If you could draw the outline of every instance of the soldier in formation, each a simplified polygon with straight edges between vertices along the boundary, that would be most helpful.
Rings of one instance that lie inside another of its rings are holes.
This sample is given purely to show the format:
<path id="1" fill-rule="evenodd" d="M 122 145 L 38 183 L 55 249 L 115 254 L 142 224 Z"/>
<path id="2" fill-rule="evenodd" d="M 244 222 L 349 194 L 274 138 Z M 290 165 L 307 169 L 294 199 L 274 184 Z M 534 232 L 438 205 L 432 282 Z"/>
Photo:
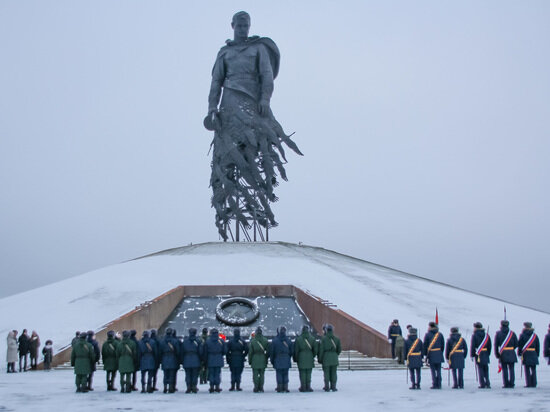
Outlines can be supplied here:
<path id="1" fill-rule="evenodd" d="M 550 365 L 550 325 L 549 323 L 548 330 L 548 331 L 545 337 L 543 351 L 543 355 L 546 359 L 547 358 L 548 365 Z"/>
<path id="2" fill-rule="evenodd" d="M 441 365 L 444 361 L 444 355 L 443 357 L 445 342 L 443 336 L 439 331 L 438 325 L 434 322 L 430 322 L 428 331 L 425 335 L 424 340 L 424 354 L 427 363 L 430 367 L 432 380 L 432 384 L 431 389 L 441 389 L 442 378 L 441 373 Z"/>
<path id="3" fill-rule="evenodd" d="M 181 362 L 185 371 L 186 389 L 186 393 L 197 393 L 198 389 L 197 385 L 198 381 L 199 373 L 201 366 L 201 358 L 203 350 L 203 342 L 201 338 L 197 336 L 197 330 L 194 328 L 190 328 L 188 332 L 189 334 L 184 340 L 182 344 L 181 356 L 182 356 Z"/>
<path id="4" fill-rule="evenodd" d="M 86 340 L 87 334 L 84 332 L 80 334 L 79 339 L 72 348 L 71 357 L 71 364 L 74 368 L 75 380 L 76 388 L 77 386 L 76 392 L 88 392 L 88 377 L 92 370 L 91 366 L 95 360 L 95 356 L 92 345 Z"/>
<path id="5" fill-rule="evenodd" d="M 464 389 L 464 382 L 463 373 L 465 365 L 465 360 L 468 350 L 467 343 L 461 335 L 457 327 L 451 327 L 451 332 L 446 344 L 446 349 L 445 356 L 452 371 L 453 381 L 452 389 Z"/>
<path id="6" fill-rule="evenodd" d="M 300 385 L 299 392 L 312 392 L 311 381 L 312 370 L 314 366 L 314 360 L 318 353 L 318 346 L 315 338 L 310 333 L 308 326 L 303 326 L 301 335 L 297 337 L 294 343 L 294 361 L 297 363 L 299 371 Z"/>
<path id="7" fill-rule="evenodd" d="M 141 393 L 151 393 L 154 391 L 153 386 L 153 377 L 158 357 L 158 349 L 155 341 L 150 338 L 150 332 L 145 330 L 142 334 L 142 338 L 138 343 L 138 352 L 139 366 L 141 373 Z"/>
<path id="8" fill-rule="evenodd" d="M 277 336 L 273 338 L 270 348 L 270 359 L 273 366 L 276 371 L 276 378 L 277 384 L 276 391 L 280 393 L 288 393 L 289 391 L 288 387 L 289 379 L 289 370 L 291 366 L 291 359 L 293 352 L 293 344 L 290 338 L 286 334 L 286 327 L 280 326 L 277 330 Z"/>
<path id="9" fill-rule="evenodd" d="M 103 343 L 101 351 L 103 362 L 103 366 L 106 373 L 106 377 L 107 391 L 116 391 L 114 384 L 118 367 L 117 354 L 117 349 L 119 342 L 115 338 L 115 331 L 108 331 L 107 336 L 107 340 Z"/>
<path id="10" fill-rule="evenodd" d="M 206 360 L 206 364 L 208 369 L 208 379 L 210 384 L 209 393 L 218 393 L 222 391 L 220 387 L 221 383 L 221 369 L 224 365 L 224 356 L 227 352 L 227 348 L 225 342 L 219 337 L 219 333 L 217 329 L 212 329 L 208 338 L 203 347 L 203 356 Z"/>
<path id="11" fill-rule="evenodd" d="M 525 374 L 526 387 L 531 388 L 535 388 L 537 385 L 536 366 L 539 363 L 540 345 L 538 337 L 534 332 L 531 322 L 524 322 L 524 328 L 519 338 L 518 347 L 518 354 L 521 358 Z"/>
<path id="12" fill-rule="evenodd" d="M 322 364 L 324 376 L 324 386 L 323 390 L 327 392 L 330 390 L 333 391 L 337 391 L 336 382 L 337 384 L 337 367 L 339 364 L 338 358 L 341 352 L 341 343 L 339 338 L 334 335 L 334 329 L 332 325 L 329 324 L 325 326 L 325 334 L 320 340 L 318 352 L 318 359 L 320 364 Z"/>
<path id="13" fill-rule="evenodd" d="M 491 388 L 489 376 L 489 370 L 490 356 L 492 348 L 491 340 L 488 334 L 485 330 L 480 322 L 476 322 L 473 324 L 474 330 L 471 340 L 470 356 L 475 362 L 478 380 L 480 389 L 489 389 Z"/>
<path id="14" fill-rule="evenodd" d="M 97 365 L 100 360 L 100 350 L 99 345 L 96 339 L 95 340 L 95 335 L 94 331 L 90 330 L 87 333 L 87 341 L 92 345 L 94 353 L 94 360 L 91 366 L 91 372 L 88 376 L 87 382 L 89 391 L 93 391 L 93 386 L 92 388 L 93 380 L 93 375 L 97 369 Z"/>
<path id="15" fill-rule="evenodd" d="M 206 363 L 202 357 L 201 359 L 200 380 L 200 384 L 206 384 L 207 382 L 207 368 Z M 203 345 L 205 344 L 208 337 L 208 329 L 203 327 L 202 331 L 201 338 Z"/>
<path id="16" fill-rule="evenodd" d="M 155 329 L 151 329 L 150 334 L 150 339 L 155 343 L 157 350 L 157 356 L 154 371 L 153 369 L 152 381 L 153 391 L 157 391 L 157 378 L 158 372 L 160 365 L 160 341 L 157 335 L 157 330 Z"/>
<path id="17" fill-rule="evenodd" d="M 137 348 L 135 342 L 131 338 L 130 331 L 124 331 L 122 335 L 122 340 L 117 347 L 116 351 L 118 363 L 118 368 L 120 375 L 120 384 L 121 386 L 120 393 L 132 393 L 132 376 L 135 371 L 137 362 Z"/>
<path id="18" fill-rule="evenodd" d="M 394 319 L 392 323 L 390 325 L 388 329 L 388 339 L 391 344 L 391 348 L 392 358 L 396 359 L 396 348 L 395 348 L 397 340 L 398 337 L 402 336 L 402 332 L 398 319 Z"/>
<path id="19" fill-rule="evenodd" d="M 516 350 L 518 346 L 518 340 L 516 334 L 509 329 L 509 321 L 504 319 L 501 323 L 501 328 L 495 335 L 494 343 L 495 347 L 495 356 L 499 362 L 500 368 L 502 368 L 503 388 L 514 388 L 515 384 L 515 364 L 517 361 Z"/>
<path id="20" fill-rule="evenodd" d="M 406 363 L 409 370 L 411 382 L 410 390 L 420 389 L 421 377 L 421 370 L 423 362 L 423 342 L 418 338 L 417 333 L 418 333 L 416 328 L 410 327 L 408 330 L 408 336 L 405 342 L 404 350 Z"/>
<path id="21" fill-rule="evenodd" d="M 254 388 L 253 390 L 255 393 L 264 392 L 264 383 L 265 371 L 268 361 L 268 356 L 270 349 L 268 340 L 263 335 L 262 328 L 258 327 L 255 332 L 253 337 L 250 342 L 249 348 L 248 359 L 249 364 L 252 368 L 252 372 Z"/>
<path id="22" fill-rule="evenodd" d="M 249 350 L 247 342 L 241 338 L 240 329 L 236 328 L 233 336 L 227 343 L 227 350 L 226 359 L 231 371 L 231 384 L 230 391 L 242 391 L 241 384 L 241 378 L 244 368 L 244 363 Z"/>
<path id="23" fill-rule="evenodd" d="M 167 328 L 164 338 L 160 344 L 160 356 L 163 372 L 163 377 L 164 393 L 174 393 L 176 390 L 176 374 L 179 367 L 179 362 L 180 354 L 179 341 L 173 335 L 173 331 L 171 328 Z"/>

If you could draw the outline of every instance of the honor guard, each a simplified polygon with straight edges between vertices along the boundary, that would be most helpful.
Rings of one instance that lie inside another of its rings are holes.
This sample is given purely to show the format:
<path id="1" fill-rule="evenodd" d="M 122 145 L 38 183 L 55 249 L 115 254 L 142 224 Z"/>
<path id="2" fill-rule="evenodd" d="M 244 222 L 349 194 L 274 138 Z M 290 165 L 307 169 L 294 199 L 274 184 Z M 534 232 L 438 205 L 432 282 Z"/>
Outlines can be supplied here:
<path id="1" fill-rule="evenodd" d="M 451 332 L 446 344 L 446 349 L 445 356 L 447 360 L 453 376 L 453 389 L 464 389 L 464 384 L 463 373 L 465 365 L 465 359 L 467 355 L 468 348 L 466 342 L 459 332 L 458 327 L 452 327 L 449 332 Z"/>
<path id="2" fill-rule="evenodd" d="M 224 356 L 227 352 L 226 343 L 219 337 L 219 333 L 217 329 L 212 329 L 208 338 L 203 348 L 203 355 L 206 360 L 206 364 L 208 369 L 208 379 L 210 384 L 209 393 L 218 393 L 222 391 L 220 387 L 221 381 L 221 369 L 224 365 Z"/>
<path id="3" fill-rule="evenodd" d="M 123 337 L 117 348 L 118 369 L 120 374 L 121 393 L 128 393 L 132 392 L 132 388 L 131 377 L 135 370 L 135 366 L 137 363 L 137 348 L 135 343 L 130 338 L 130 331 L 123 331 L 122 337 Z"/>
<path id="4" fill-rule="evenodd" d="M 75 380 L 76 388 L 77 386 L 76 392 L 88 392 L 88 376 L 91 372 L 91 367 L 95 360 L 95 356 L 93 346 L 86 340 L 87 336 L 87 332 L 82 332 L 79 337 L 78 341 L 75 342 L 72 348 L 71 357 L 71 364 L 74 368 Z"/>
<path id="5" fill-rule="evenodd" d="M 411 385 L 410 389 L 420 389 L 423 352 L 423 342 L 417 337 L 417 328 L 410 327 L 408 330 L 408 336 L 405 341 L 404 352 L 406 354 L 405 359 L 410 375 L 412 385 Z"/>
<path id="6" fill-rule="evenodd" d="M 391 344 L 391 348 L 392 358 L 396 359 L 396 352 L 395 347 L 398 336 L 402 336 L 402 332 L 398 319 L 394 319 L 392 323 L 390 325 L 388 329 L 388 340 L 389 340 Z"/>
<path id="7" fill-rule="evenodd" d="M 244 363 L 249 349 L 248 344 L 241 336 L 239 328 L 235 328 L 233 337 L 227 342 L 227 352 L 226 359 L 231 372 L 231 384 L 230 391 L 241 391 L 241 379 L 244 368 Z"/>
<path id="8" fill-rule="evenodd" d="M 264 382 L 265 370 L 267 366 L 269 350 L 269 342 L 263 335 L 262 329 L 258 327 L 255 332 L 254 336 L 250 341 L 248 357 L 248 361 L 252 369 L 254 388 L 254 392 L 264 392 Z"/>
<path id="9" fill-rule="evenodd" d="M 495 355 L 499 362 L 503 375 L 503 388 L 514 388 L 515 384 L 515 373 L 514 368 L 517 361 L 516 351 L 518 344 L 518 340 L 516 334 L 509 329 L 509 321 L 503 320 L 501 323 L 501 329 L 495 334 Z"/>
<path id="10" fill-rule="evenodd" d="M 172 328 L 167 328 L 165 334 L 164 338 L 161 342 L 160 347 L 160 356 L 163 372 L 163 377 L 164 393 L 174 393 L 176 390 L 176 375 L 179 368 L 180 351 L 179 342 L 173 335 L 173 331 Z"/>
<path id="11" fill-rule="evenodd" d="M 114 339 L 115 335 L 114 331 L 110 330 L 107 334 L 107 340 L 103 343 L 102 347 L 102 351 L 103 367 L 106 373 L 107 391 L 115 391 L 117 390 L 114 386 L 118 364 L 116 352 L 119 342 Z"/>
<path id="12" fill-rule="evenodd" d="M 430 367 L 432 379 L 432 385 L 431 389 L 441 389 L 441 384 L 442 380 L 441 373 L 441 365 L 444 361 L 444 351 L 445 343 L 443 335 L 439 331 L 437 324 L 434 322 L 430 322 L 428 331 L 425 335 L 424 340 L 424 355 Z"/>
<path id="13" fill-rule="evenodd" d="M 318 345 L 315 338 L 310 334 L 308 326 L 303 326 L 301 335 L 297 337 L 294 343 L 294 360 L 298 365 L 300 381 L 300 385 L 299 392 L 312 392 L 311 381 L 312 370 L 314 366 L 314 360 L 317 353 Z"/>
<path id="14" fill-rule="evenodd" d="M 475 360 L 479 383 L 479 388 L 484 389 L 490 389 L 489 371 L 490 355 L 492 347 L 491 340 L 480 322 L 473 323 L 474 328 L 474 332 L 471 339 L 470 357 Z"/>
<path id="15" fill-rule="evenodd" d="M 203 350 L 202 345 L 203 347 L 202 339 L 197 336 L 197 331 L 194 327 L 189 329 L 189 335 L 184 340 L 182 346 L 182 352 L 181 354 L 182 358 L 181 362 L 185 371 L 186 389 L 186 393 L 197 393 L 198 389 L 197 385 L 201 364 L 201 358 Z"/>
<path id="16" fill-rule="evenodd" d="M 524 368 L 525 374 L 526 387 L 535 388 L 537 385 L 536 366 L 539 362 L 540 346 L 538 337 L 534 332 L 531 322 L 524 322 L 524 328 L 519 338 L 518 347 L 518 355 L 521 357 Z"/>
<path id="17" fill-rule="evenodd" d="M 149 331 L 144 331 L 142 334 L 142 338 L 138 343 L 138 352 L 139 366 L 141 373 L 141 393 L 153 393 L 153 377 L 159 355 L 159 351 L 156 345 L 156 342 L 151 339 Z"/>
<path id="18" fill-rule="evenodd" d="M 545 337 L 544 343 L 543 356 L 548 359 L 547 360 L 547 361 L 550 366 L 550 325 L 549 323 L 548 332 Z"/>
<path id="19" fill-rule="evenodd" d="M 291 357 L 293 353 L 293 344 L 290 339 L 286 334 L 286 327 L 280 326 L 277 331 L 277 336 L 273 338 L 272 343 L 270 346 L 270 359 L 273 366 L 276 371 L 277 386 L 276 391 L 280 393 L 283 392 L 289 392 L 288 385 L 289 380 L 288 373 L 291 366 Z"/>

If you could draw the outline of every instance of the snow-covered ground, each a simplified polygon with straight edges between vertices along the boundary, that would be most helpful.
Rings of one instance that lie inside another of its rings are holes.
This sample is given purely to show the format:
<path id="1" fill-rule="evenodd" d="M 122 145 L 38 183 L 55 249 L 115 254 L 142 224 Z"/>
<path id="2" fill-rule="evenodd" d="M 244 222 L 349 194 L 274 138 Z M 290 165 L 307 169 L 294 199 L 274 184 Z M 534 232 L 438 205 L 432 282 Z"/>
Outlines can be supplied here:
<path id="1" fill-rule="evenodd" d="M 544 364 L 539 367 L 539 387 L 534 389 L 524 387 L 517 367 L 516 389 L 501 389 L 501 378 L 494 373 L 495 363 L 491 368 L 493 390 L 478 390 L 472 365 L 468 363 L 465 375 L 465 390 L 453 390 L 448 387 L 446 371 L 443 390 L 430 390 L 429 370 L 423 371 L 421 391 L 409 391 L 404 371 L 340 371 L 338 377 L 338 392 L 326 393 L 322 391 L 322 371 L 313 370 L 313 393 L 301 393 L 297 391 L 299 383 L 296 371 L 291 371 L 289 387 L 292 393 L 282 394 L 274 392 L 275 376 L 273 371 L 266 371 L 265 394 L 254 394 L 250 370 L 246 368 L 243 377 L 243 392 L 228 392 L 229 370 L 223 370 L 222 383 L 223 392 L 219 394 L 208 394 L 206 385 L 201 385 L 199 394 L 193 395 L 184 394 L 184 374 L 180 371 L 178 375 L 179 392 L 172 394 L 156 393 L 152 394 L 105 392 L 104 371 L 97 371 L 95 381 L 95 391 L 85 394 L 75 393 L 74 376 L 71 370 L 42 371 L 13 374 L 0 374 L 0 411 L 113 411 L 120 410 L 143 411 L 180 411 L 184 410 L 207 411 L 221 410 L 226 411 L 318 411 L 322 410 L 357 411 L 398 411 L 413 410 L 462 411 L 550 411 L 550 366 Z"/>
<path id="2" fill-rule="evenodd" d="M 450 326 L 459 326 L 467 340 L 471 334 L 473 321 L 480 321 L 490 328 L 490 335 L 494 335 L 503 316 L 504 302 L 387 268 L 320 248 L 278 242 L 268 243 L 208 243 L 173 249 L 100 269 L 26 292 L 0 299 L 0 336 L 5 337 L 10 329 L 37 329 L 43 344 L 46 339 L 52 339 L 56 351 L 70 342 L 76 330 L 98 329 L 141 303 L 154 298 L 179 285 L 270 284 L 292 284 L 333 303 L 351 315 L 385 334 L 392 319 L 398 318 L 403 326 L 410 323 L 419 328 L 422 336 L 438 307 L 441 331 L 447 336 Z M 520 332 L 524 321 L 531 321 L 540 337 L 545 336 L 550 319 L 550 314 L 511 304 L 506 304 L 508 316 L 513 330 Z M 6 341 L 4 337 L 0 341 L 0 357 L 6 353 Z"/>

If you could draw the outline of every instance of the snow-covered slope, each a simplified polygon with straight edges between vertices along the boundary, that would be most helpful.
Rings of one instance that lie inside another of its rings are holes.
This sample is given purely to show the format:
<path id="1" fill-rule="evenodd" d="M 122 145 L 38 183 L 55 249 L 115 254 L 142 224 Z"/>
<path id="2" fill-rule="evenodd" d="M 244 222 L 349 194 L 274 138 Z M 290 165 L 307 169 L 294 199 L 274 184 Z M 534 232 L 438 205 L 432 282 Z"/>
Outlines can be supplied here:
<path id="1" fill-rule="evenodd" d="M 0 334 L 5 337 L 10 329 L 37 330 L 43 343 L 48 338 L 53 339 L 55 350 L 70 343 L 75 330 L 97 329 L 143 302 L 156 297 L 177 285 L 272 284 L 292 284 L 334 303 L 341 309 L 385 334 L 391 319 L 398 318 L 403 326 L 410 322 L 424 334 L 428 322 L 432 320 L 437 306 L 441 329 L 446 335 L 451 326 L 460 326 L 464 336 L 469 338 L 474 320 L 489 326 L 491 335 L 497 330 L 503 313 L 504 302 L 377 265 L 320 248 L 284 243 L 204 243 L 165 251 L 90 272 L 62 281 L 12 296 L 0 300 Z M 514 330 L 521 331 L 523 321 L 531 320 L 539 334 L 545 334 L 550 318 L 550 314 L 511 304 L 506 304 L 508 317 Z M 6 340 L 0 339 L 0 353 L 5 354 Z"/>

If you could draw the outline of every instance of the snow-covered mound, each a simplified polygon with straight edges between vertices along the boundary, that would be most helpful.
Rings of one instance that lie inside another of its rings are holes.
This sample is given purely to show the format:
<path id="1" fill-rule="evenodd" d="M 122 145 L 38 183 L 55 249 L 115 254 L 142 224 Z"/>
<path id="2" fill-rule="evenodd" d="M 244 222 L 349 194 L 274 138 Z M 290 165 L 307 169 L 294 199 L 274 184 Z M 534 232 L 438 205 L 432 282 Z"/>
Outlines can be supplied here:
<path id="1" fill-rule="evenodd" d="M 532 321 L 538 333 L 544 335 L 550 319 L 550 314 L 512 304 L 374 264 L 320 248 L 279 242 L 275 243 L 208 243 L 172 249 L 101 269 L 19 294 L 0 299 L 0 333 L 5 337 L 10 329 L 36 329 L 42 340 L 53 339 L 55 351 L 68 344 L 77 330 L 97 329 L 143 302 L 150 300 L 179 285 L 208 285 L 241 284 L 245 285 L 292 284 L 333 303 L 346 312 L 384 334 L 392 319 L 399 318 L 401 325 L 412 324 L 423 334 L 438 308 L 440 328 L 446 335 L 451 326 L 461 327 L 464 336 L 470 338 L 473 321 L 481 321 L 485 326 L 490 325 L 491 336 L 498 328 L 505 304 L 512 329 L 520 331 L 524 320 Z M 0 353 L 6 354 L 6 339 L 0 339 Z"/>

